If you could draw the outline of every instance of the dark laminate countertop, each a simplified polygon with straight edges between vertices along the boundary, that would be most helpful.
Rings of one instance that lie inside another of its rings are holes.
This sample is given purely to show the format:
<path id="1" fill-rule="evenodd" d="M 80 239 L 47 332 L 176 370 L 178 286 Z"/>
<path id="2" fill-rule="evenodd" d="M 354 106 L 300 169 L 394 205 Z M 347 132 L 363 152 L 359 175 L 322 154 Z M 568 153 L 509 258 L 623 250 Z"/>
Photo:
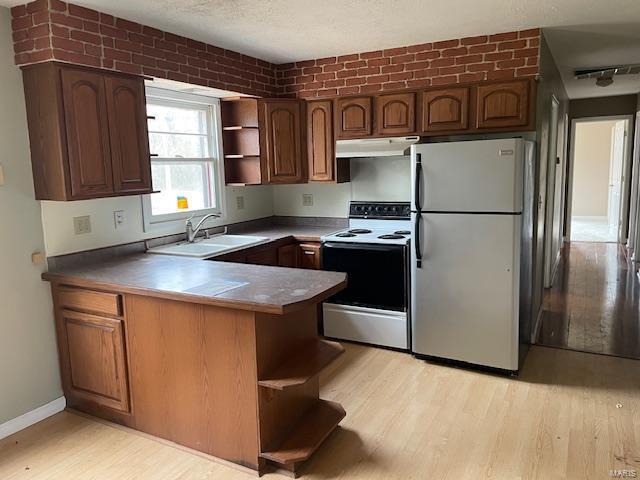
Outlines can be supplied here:
<path id="1" fill-rule="evenodd" d="M 232 230 L 231 234 L 238 234 L 260 236 L 267 237 L 274 241 L 285 238 L 291 237 L 297 241 L 306 242 L 319 242 L 322 236 L 331 234 L 343 229 L 346 227 L 334 226 L 321 226 L 299 225 L 280 225 L 276 224 L 265 226 L 249 226 Z"/>
<path id="2" fill-rule="evenodd" d="M 146 254 L 137 254 L 117 257 L 105 261 L 89 262 L 79 265 L 53 268 L 42 277 L 49 281 L 84 287 L 151 296 L 238 309 L 281 314 L 325 299 L 346 287 L 346 275 L 342 273 L 209 261 L 182 257 Z M 292 235 L 292 228 L 287 226 L 282 238 Z"/>

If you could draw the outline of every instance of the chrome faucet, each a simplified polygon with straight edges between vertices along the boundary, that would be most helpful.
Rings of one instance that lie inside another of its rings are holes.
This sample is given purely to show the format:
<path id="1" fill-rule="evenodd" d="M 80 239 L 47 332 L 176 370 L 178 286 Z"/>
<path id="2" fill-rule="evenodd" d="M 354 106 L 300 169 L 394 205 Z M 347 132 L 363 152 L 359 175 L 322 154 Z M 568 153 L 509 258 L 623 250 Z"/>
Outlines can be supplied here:
<path id="1" fill-rule="evenodd" d="M 215 213 L 205 215 L 194 228 L 192 221 L 195 215 L 195 214 L 188 218 L 186 222 L 186 235 L 188 243 L 193 243 L 198 233 L 202 227 L 205 221 L 211 218 L 218 218 L 222 215 Z"/>

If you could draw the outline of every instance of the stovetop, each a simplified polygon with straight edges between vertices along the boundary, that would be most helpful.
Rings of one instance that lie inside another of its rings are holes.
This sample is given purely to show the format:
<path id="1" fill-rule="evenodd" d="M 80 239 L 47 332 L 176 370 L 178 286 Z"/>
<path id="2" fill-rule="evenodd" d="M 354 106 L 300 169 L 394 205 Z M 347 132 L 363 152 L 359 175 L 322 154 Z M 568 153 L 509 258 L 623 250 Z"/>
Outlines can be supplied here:
<path id="1" fill-rule="evenodd" d="M 322 236 L 322 241 L 358 243 L 373 243 L 406 245 L 409 241 L 411 236 L 410 213 L 410 204 L 403 202 L 350 202 L 349 228 L 330 235 Z"/>

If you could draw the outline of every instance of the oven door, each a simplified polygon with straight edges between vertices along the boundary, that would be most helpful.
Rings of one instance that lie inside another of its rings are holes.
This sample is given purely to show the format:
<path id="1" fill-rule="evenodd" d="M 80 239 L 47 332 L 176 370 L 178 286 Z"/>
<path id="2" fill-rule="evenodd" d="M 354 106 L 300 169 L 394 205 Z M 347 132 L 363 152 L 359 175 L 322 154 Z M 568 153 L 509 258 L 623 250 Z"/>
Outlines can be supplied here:
<path id="1" fill-rule="evenodd" d="M 406 246 L 400 245 L 367 244 L 357 243 L 324 242 L 322 246 L 322 257 L 323 270 L 345 272 L 348 276 L 346 289 L 340 292 L 327 301 L 333 303 L 397 311 L 407 311 L 408 299 L 407 254 Z"/>

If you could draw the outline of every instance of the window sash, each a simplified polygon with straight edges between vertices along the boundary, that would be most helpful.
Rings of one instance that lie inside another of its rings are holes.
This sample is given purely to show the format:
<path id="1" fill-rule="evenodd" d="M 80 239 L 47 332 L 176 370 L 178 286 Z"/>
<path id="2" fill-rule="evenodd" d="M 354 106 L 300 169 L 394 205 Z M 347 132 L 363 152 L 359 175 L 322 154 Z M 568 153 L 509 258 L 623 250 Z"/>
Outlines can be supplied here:
<path id="1" fill-rule="evenodd" d="M 171 91 L 162 91 L 148 86 L 147 91 L 148 103 L 173 107 L 194 109 L 207 112 L 207 134 L 200 133 L 173 131 L 156 131 L 149 128 L 149 133 L 158 133 L 172 135 L 188 135 L 204 137 L 208 139 L 208 152 L 206 157 L 189 158 L 183 157 L 153 157 L 151 161 L 152 165 L 204 165 L 208 171 L 208 184 L 203 186 L 208 196 L 206 203 L 212 207 L 203 209 L 191 209 L 179 211 L 172 213 L 153 215 L 150 195 L 143 196 L 143 215 L 145 231 L 153 230 L 153 226 L 176 224 L 192 215 L 201 216 L 211 213 L 225 214 L 224 195 L 224 181 L 222 167 L 222 156 L 220 114 L 219 99 Z"/>

